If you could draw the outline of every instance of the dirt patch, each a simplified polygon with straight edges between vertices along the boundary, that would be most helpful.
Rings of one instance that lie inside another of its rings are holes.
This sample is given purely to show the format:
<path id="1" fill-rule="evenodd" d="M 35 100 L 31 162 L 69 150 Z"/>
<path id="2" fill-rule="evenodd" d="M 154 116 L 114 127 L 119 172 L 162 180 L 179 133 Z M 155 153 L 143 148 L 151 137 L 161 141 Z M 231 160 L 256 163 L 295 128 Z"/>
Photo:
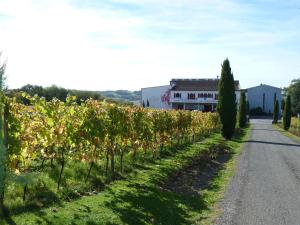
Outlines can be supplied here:
<path id="1" fill-rule="evenodd" d="M 202 156 L 194 159 L 192 164 L 179 171 L 171 177 L 165 184 L 163 188 L 166 190 L 181 194 L 194 195 L 199 195 L 203 189 L 206 189 L 210 184 L 213 179 L 224 166 L 225 163 L 231 158 L 233 154 L 231 150 L 226 146 L 214 146 L 210 149 Z"/>

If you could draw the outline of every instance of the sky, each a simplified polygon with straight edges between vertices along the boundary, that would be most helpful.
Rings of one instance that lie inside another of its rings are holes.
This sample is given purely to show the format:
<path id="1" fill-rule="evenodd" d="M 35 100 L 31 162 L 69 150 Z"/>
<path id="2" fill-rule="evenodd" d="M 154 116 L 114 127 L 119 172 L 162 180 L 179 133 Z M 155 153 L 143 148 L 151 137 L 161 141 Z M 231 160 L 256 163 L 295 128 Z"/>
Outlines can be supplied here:
<path id="1" fill-rule="evenodd" d="M 235 79 L 240 81 L 241 88 L 246 88 L 263 83 L 279 87 L 286 87 L 292 80 L 300 77 L 300 0 L 143 0 L 0 0 L 0 51 L 2 51 L 1 61 L 7 61 L 7 85 L 11 88 L 18 88 L 27 84 L 49 86 L 53 84 L 70 89 L 97 90 L 116 90 L 121 89 L 138 90 L 144 87 L 167 85 L 172 78 L 216 78 L 221 73 L 221 65 L 224 59 L 229 58 Z"/>

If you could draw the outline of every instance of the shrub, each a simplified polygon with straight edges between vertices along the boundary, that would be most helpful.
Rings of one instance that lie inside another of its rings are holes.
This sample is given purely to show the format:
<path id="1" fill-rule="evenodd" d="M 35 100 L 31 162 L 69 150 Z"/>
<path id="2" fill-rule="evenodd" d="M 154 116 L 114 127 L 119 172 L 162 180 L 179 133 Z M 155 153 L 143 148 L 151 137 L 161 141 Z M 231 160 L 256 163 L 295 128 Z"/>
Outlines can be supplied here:
<path id="1" fill-rule="evenodd" d="M 277 124 L 279 115 L 279 105 L 278 100 L 276 100 L 274 106 L 273 121 L 273 123 Z"/>
<path id="2" fill-rule="evenodd" d="M 287 130 L 290 128 L 291 122 L 291 114 L 292 116 L 291 107 L 291 102 L 290 95 L 288 95 L 285 102 L 285 106 L 283 114 L 283 127 L 286 131 Z"/>
<path id="3" fill-rule="evenodd" d="M 247 120 L 247 112 L 246 97 L 245 92 L 242 92 L 240 98 L 239 113 L 239 117 L 238 121 L 239 123 L 239 127 L 243 128 L 244 127 L 246 126 Z"/>

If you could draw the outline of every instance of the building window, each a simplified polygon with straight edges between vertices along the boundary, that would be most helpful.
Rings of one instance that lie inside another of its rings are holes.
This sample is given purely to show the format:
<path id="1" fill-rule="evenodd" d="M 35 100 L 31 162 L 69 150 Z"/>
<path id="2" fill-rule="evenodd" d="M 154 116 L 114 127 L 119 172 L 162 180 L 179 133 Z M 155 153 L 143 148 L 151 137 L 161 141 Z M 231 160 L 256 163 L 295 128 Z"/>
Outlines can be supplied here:
<path id="1" fill-rule="evenodd" d="M 193 93 L 188 93 L 188 99 L 195 99 L 195 94 Z"/>
<path id="2" fill-rule="evenodd" d="M 174 93 L 174 98 L 181 98 L 181 93 Z"/>
<path id="3" fill-rule="evenodd" d="M 213 98 L 213 94 L 209 93 L 208 94 L 208 98 Z"/>
<path id="4" fill-rule="evenodd" d="M 205 100 L 208 96 L 208 94 L 206 92 L 204 95 Z"/>
<path id="5" fill-rule="evenodd" d="M 204 96 L 204 94 L 203 93 L 199 93 L 198 96 L 198 98 L 203 98 Z"/>
<path id="6" fill-rule="evenodd" d="M 218 98 L 218 94 L 215 94 L 215 95 L 214 99 L 217 100 Z"/>

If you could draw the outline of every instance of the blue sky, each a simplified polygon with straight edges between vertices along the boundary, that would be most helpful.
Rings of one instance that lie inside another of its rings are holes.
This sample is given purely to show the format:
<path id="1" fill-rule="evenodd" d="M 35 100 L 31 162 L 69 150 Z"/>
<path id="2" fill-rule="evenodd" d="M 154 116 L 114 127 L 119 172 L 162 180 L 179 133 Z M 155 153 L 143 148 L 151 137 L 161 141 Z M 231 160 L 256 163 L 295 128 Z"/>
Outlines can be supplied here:
<path id="1" fill-rule="evenodd" d="M 29 83 L 46 86 L 54 84 L 68 88 L 93 90 L 124 89 L 137 90 L 143 87 L 168 84 L 171 78 L 214 78 L 220 74 L 221 63 L 228 56 L 235 78 L 239 80 L 243 89 L 263 83 L 281 87 L 287 86 L 294 78 L 300 78 L 300 0 L 287 0 L 283 1 L 269 0 L 262 1 L 208 0 L 97 0 L 0 0 L 0 49 L 3 53 L 2 59 L 7 58 L 7 83 L 12 89 Z"/>

